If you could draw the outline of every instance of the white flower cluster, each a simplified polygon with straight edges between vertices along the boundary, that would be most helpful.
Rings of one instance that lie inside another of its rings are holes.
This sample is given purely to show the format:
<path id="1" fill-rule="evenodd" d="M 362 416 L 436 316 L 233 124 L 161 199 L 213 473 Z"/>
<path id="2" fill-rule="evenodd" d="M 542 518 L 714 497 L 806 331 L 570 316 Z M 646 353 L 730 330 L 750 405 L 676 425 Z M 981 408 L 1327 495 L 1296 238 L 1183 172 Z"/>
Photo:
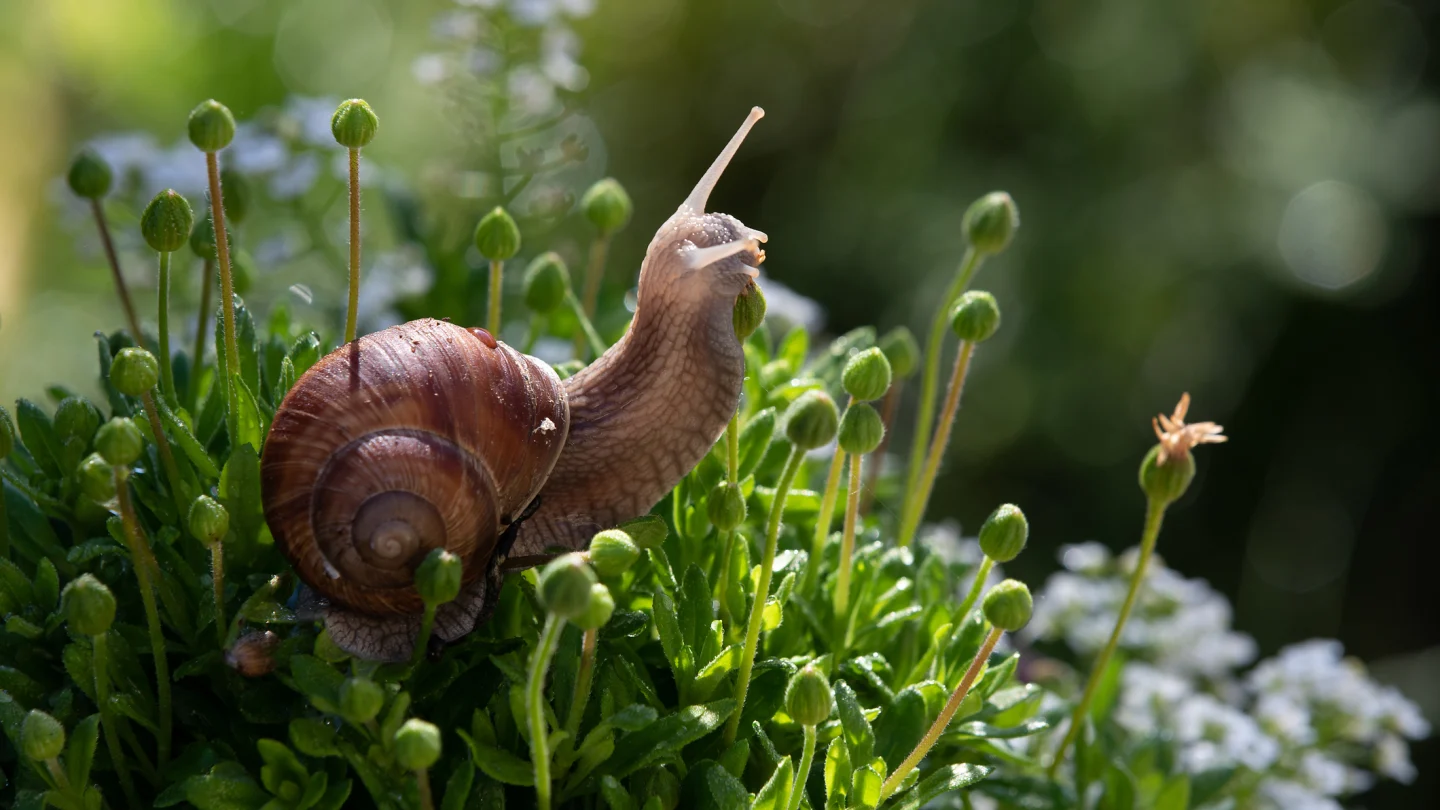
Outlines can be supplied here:
<path id="1" fill-rule="evenodd" d="M 1251 776 L 1234 782 L 1248 799 L 1242 806 L 1280 810 L 1339 810 L 1338 798 L 1367 789 L 1378 775 L 1407 783 L 1415 776 L 1407 741 L 1426 737 L 1431 729 L 1416 705 L 1394 688 L 1371 681 L 1360 662 L 1345 658 L 1339 641 L 1314 640 L 1287 647 L 1242 675 L 1236 672 L 1256 655 L 1253 640 L 1231 630 L 1231 609 L 1225 599 L 1202 581 L 1185 579 L 1153 558 L 1138 595 L 1136 609 L 1122 635 L 1122 647 L 1130 662 L 1124 668 L 1113 720 L 1137 739 L 1163 736 L 1175 746 L 1178 768 L 1192 774 L 1219 768 L 1244 768 Z M 1025 633 L 1028 641 L 1065 642 L 1082 660 L 1094 654 L 1108 640 L 1136 560 L 1135 551 L 1116 557 L 1098 542 L 1064 547 L 1059 555 L 1066 570 L 1053 575 L 1037 596 L 1035 616 Z"/>

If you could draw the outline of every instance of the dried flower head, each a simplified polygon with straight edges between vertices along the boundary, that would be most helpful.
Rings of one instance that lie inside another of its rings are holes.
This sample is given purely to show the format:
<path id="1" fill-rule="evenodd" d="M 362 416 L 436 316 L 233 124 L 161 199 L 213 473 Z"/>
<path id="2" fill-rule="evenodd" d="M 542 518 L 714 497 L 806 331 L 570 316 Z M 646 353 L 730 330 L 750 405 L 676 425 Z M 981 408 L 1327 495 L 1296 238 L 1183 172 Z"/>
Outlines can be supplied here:
<path id="1" fill-rule="evenodd" d="M 267 630 L 248 632 L 240 636 L 226 653 L 225 659 L 228 665 L 245 677 L 254 678 L 266 675 L 275 668 L 274 652 L 280 640 L 274 632 Z"/>
<path id="2" fill-rule="evenodd" d="M 1169 416 L 1161 414 L 1152 420 L 1152 425 L 1159 440 L 1160 447 L 1157 459 L 1158 464 L 1165 464 L 1168 458 L 1184 458 L 1191 448 L 1204 444 L 1223 443 L 1228 439 L 1222 433 L 1223 427 L 1213 422 L 1203 422 L 1188 424 L 1184 421 L 1190 402 L 1189 392 L 1183 394 L 1173 413 Z"/>

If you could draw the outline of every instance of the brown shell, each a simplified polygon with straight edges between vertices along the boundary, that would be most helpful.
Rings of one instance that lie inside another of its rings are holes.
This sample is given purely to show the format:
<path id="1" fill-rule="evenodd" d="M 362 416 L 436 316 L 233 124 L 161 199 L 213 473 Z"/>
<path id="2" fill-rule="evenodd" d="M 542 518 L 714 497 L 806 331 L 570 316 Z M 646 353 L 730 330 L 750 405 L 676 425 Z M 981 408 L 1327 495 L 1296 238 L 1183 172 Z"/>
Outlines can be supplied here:
<path id="1" fill-rule="evenodd" d="M 536 497 L 564 447 L 569 427 L 569 407 L 561 382 L 550 366 L 496 341 L 488 332 L 425 318 L 362 337 L 321 359 L 296 382 L 278 410 L 264 448 L 261 471 L 265 515 L 273 536 L 304 582 L 338 604 L 371 615 L 420 612 L 424 606 L 413 585 L 413 571 L 433 548 L 443 547 L 462 558 L 467 586 L 487 573 L 500 533 Z"/>

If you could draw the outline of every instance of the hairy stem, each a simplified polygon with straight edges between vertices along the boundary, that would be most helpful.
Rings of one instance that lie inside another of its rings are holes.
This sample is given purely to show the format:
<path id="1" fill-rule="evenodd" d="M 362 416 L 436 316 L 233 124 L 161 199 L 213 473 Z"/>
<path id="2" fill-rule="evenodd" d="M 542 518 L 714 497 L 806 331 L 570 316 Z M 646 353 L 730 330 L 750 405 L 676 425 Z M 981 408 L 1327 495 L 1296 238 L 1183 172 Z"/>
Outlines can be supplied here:
<path id="1" fill-rule="evenodd" d="M 158 282 L 158 310 L 157 319 L 158 325 L 159 355 L 162 391 L 168 403 L 173 407 L 179 407 L 174 380 L 170 346 L 168 311 L 170 283 L 171 253 L 161 251 L 159 255 Z"/>
<path id="2" fill-rule="evenodd" d="M 723 737 L 725 747 L 733 744 L 738 732 L 741 717 L 747 696 L 762 625 L 763 612 L 767 601 L 785 501 L 805 453 L 796 446 L 791 451 L 776 487 L 774 498 L 768 519 L 764 550 L 760 564 L 760 578 L 756 586 L 747 625 L 745 642 L 736 683 L 735 695 L 737 704 L 726 725 Z"/>
<path id="3" fill-rule="evenodd" d="M 902 521 L 908 522 L 913 504 L 910 496 L 919 487 L 926 448 L 929 441 L 939 377 L 939 371 L 950 309 L 972 279 L 982 260 L 982 254 L 968 247 L 955 277 L 942 299 L 931 324 L 925 351 L 920 395 L 905 489 L 906 498 Z"/>
<path id="4" fill-rule="evenodd" d="M 413 650 L 410 664 L 412 668 L 419 665 L 424 658 L 432 632 L 438 605 L 425 601 L 423 608 L 421 627 Z"/>
<path id="5" fill-rule="evenodd" d="M 598 299 L 598 295 L 603 278 L 610 238 L 608 234 L 600 233 L 592 243 L 589 252 L 583 291 L 583 310 L 585 317 L 582 324 L 594 315 Z M 576 335 L 574 349 L 577 357 L 584 357 L 585 341 L 583 335 Z M 596 351 L 597 358 L 603 351 Z"/>
<path id="6" fill-rule="evenodd" d="M 912 751 L 883 784 L 881 790 L 881 801 L 889 798 L 905 778 L 923 759 L 943 733 L 976 680 L 1003 633 L 999 628 L 992 628 L 961 681 L 952 694 L 940 714 L 925 735 Z"/>
<path id="7" fill-rule="evenodd" d="M 851 574 L 850 564 L 854 546 L 861 484 L 862 457 L 854 454 L 850 459 L 850 469 L 849 484 L 838 570 L 834 594 L 834 611 L 837 618 L 843 623 L 843 617 L 847 614 Z"/>
<path id="8" fill-rule="evenodd" d="M 803 740 L 801 760 L 795 774 L 786 810 L 799 810 L 804 793 L 806 781 L 812 765 L 817 742 L 817 735 L 816 726 L 806 724 L 803 728 Z"/>
<path id="9" fill-rule="evenodd" d="M 226 420 L 231 452 L 235 451 L 238 438 L 238 392 L 231 376 L 239 374 L 239 359 L 235 325 L 234 296 L 230 256 L 218 161 L 215 153 L 207 152 L 206 157 L 212 217 L 215 233 L 217 254 L 220 271 L 222 307 L 224 329 L 226 378 L 227 403 Z"/>
<path id="10" fill-rule="evenodd" d="M 599 628 L 585 629 L 583 634 L 580 664 L 577 672 L 574 693 L 565 725 L 565 729 L 569 734 L 567 745 L 573 748 L 579 745 L 578 732 L 589 700 L 595 663 Z"/>
<path id="11" fill-rule="evenodd" d="M 961 624 L 977 602 L 984 588 L 985 583 L 994 565 L 994 560 L 985 555 L 976 569 L 973 583 L 965 598 L 954 615 L 954 621 L 956 628 Z"/>
<path id="12" fill-rule="evenodd" d="M 1139 557 L 1131 577 L 1126 596 L 1111 634 L 1105 646 L 1093 662 L 1090 675 L 1080 701 L 1073 712 L 1069 729 L 1047 770 L 1048 775 L 1053 778 L 1064 758 L 1065 752 L 1076 737 L 1093 700 L 1099 684 L 1118 646 L 1125 625 L 1132 611 L 1156 543 L 1168 503 L 1150 499 L 1148 503 L 1142 537 Z"/>
<path id="13" fill-rule="evenodd" d="M 145 412 L 155 437 L 157 449 L 169 488 L 178 510 L 177 514 L 184 516 L 187 506 L 181 486 L 179 469 L 167 436 L 164 431 L 157 404 L 152 391 L 145 391 L 141 396 Z"/>
<path id="14" fill-rule="evenodd" d="M 124 755 L 117 729 L 117 721 L 109 702 L 108 649 L 106 634 L 102 633 L 92 637 L 92 658 L 95 693 L 108 753 L 129 806 L 137 810 L 142 806 L 137 795 Z"/>
<path id="15" fill-rule="evenodd" d="M 920 522 L 924 515 L 937 473 L 949 439 L 975 345 L 967 341 L 961 344 L 951 376 L 944 405 L 926 461 L 921 479 L 906 494 L 906 509 L 898 542 L 902 546 L 908 546 L 913 539 Z"/>
<path id="16" fill-rule="evenodd" d="M 883 466 L 883 459 L 889 446 L 895 414 L 903 386 L 903 381 L 897 379 L 887 391 L 882 403 L 881 410 L 882 421 L 885 431 L 880 445 L 872 455 L 872 460 L 862 495 L 860 510 L 861 515 L 868 515 L 873 505 L 879 475 Z"/>
<path id="17" fill-rule="evenodd" d="M 105 254 L 109 265 L 119 298 L 136 345 L 142 345 L 142 334 L 131 297 L 124 281 L 100 200 L 92 198 L 91 205 Z"/>
<path id="18" fill-rule="evenodd" d="M 345 337 L 345 343 L 355 340 L 357 325 L 361 244 L 360 235 L 360 204 L 359 149 L 348 149 L 349 163 L 349 288 Z"/>
<path id="19" fill-rule="evenodd" d="M 156 598 L 157 583 L 151 577 L 159 574 L 159 568 L 144 536 L 130 498 L 128 486 L 129 469 L 122 464 L 114 467 L 114 481 L 125 537 L 128 543 L 147 621 L 152 654 L 155 660 L 159 717 L 157 768 L 162 769 L 168 760 L 171 748 L 172 726 L 172 709 L 169 668 Z"/>
<path id="20" fill-rule="evenodd" d="M 501 304 L 503 273 L 504 262 L 499 260 L 490 260 L 487 328 L 492 334 L 498 337 L 500 333 L 501 317 Z"/>
<path id="21" fill-rule="evenodd" d="M 530 734 L 531 756 L 533 766 L 537 801 L 536 805 L 539 810 L 550 810 L 551 798 L 550 753 L 548 749 L 548 734 L 544 712 L 544 685 L 550 663 L 556 651 L 565 620 L 553 613 L 548 613 L 537 647 L 531 657 L 526 693 L 526 711 Z"/>
<path id="22" fill-rule="evenodd" d="M 809 594 L 813 593 L 819 578 L 820 563 L 825 544 L 830 534 L 837 494 L 844 467 L 845 453 L 837 444 L 832 459 L 822 496 L 821 506 L 816 520 L 811 552 L 807 561 L 804 577 L 804 593 Z"/>
<path id="23" fill-rule="evenodd" d="M 208 315 L 211 300 L 213 261 L 207 257 L 203 262 L 200 301 L 196 334 L 192 356 L 188 400 L 193 412 L 198 414 L 200 386 L 200 370 L 204 352 Z"/>
<path id="24" fill-rule="evenodd" d="M 415 772 L 422 810 L 433 810 L 434 806 L 433 798 L 427 769 L 420 769 Z"/>
<path id="25" fill-rule="evenodd" d="M 737 484 L 739 480 L 739 409 L 731 417 L 726 429 L 728 480 L 730 484 Z"/>
<path id="26" fill-rule="evenodd" d="M 210 546 L 215 610 L 215 624 L 220 647 L 224 649 L 228 630 L 225 618 L 224 597 L 224 556 L 223 543 L 217 540 Z"/>

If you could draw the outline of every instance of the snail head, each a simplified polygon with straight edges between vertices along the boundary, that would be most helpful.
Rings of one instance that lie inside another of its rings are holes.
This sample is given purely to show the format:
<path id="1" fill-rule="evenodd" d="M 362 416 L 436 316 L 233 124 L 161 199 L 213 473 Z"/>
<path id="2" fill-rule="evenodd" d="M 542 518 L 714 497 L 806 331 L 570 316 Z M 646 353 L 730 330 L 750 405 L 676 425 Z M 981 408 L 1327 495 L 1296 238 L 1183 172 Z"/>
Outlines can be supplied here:
<path id="1" fill-rule="evenodd" d="M 662 225 L 648 247 L 640 281 L 642 298 L 649 286 L 660 284 L 677 287 L 685 296 L 698 298 L 721 297 L 732 300 L 759 274 L 758 267 L 766 256 L 760 246 L 769 238 L 762 232 L 748 227 L 731 215 L 705 212 L 709 195 L 752 127 L 764 114 L 761 108 L 754 106 L 738 130 L 675 213 Z"/>

